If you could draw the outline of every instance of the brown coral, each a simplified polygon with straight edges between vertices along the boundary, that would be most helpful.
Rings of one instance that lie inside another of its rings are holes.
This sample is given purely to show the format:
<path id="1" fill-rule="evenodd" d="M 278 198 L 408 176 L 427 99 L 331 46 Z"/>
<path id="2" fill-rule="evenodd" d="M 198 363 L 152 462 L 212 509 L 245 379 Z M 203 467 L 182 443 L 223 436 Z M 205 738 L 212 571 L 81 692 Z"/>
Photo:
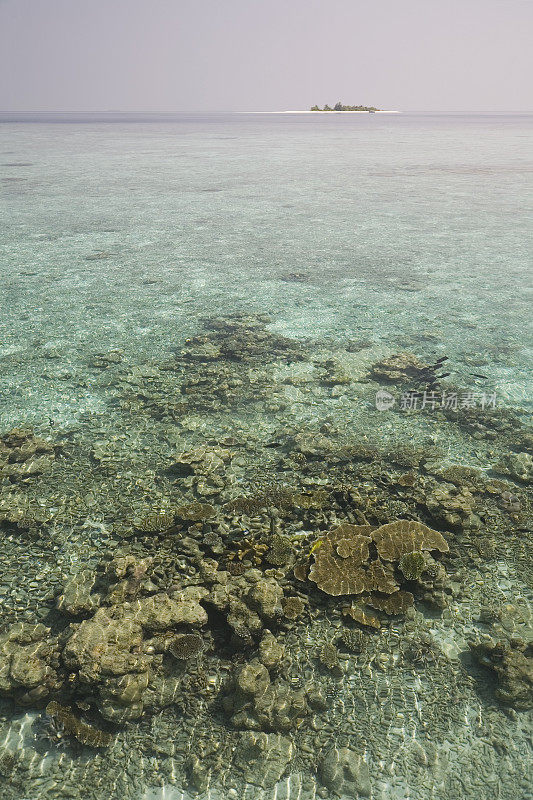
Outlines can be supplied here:
<path id="1" fill-rule="evenodd" d="M 335 672 L 341 671 L 336 645 L 330 642 L 327 642 L 321 646 L 318 652 L 318 657 L 322 665 L 323 665 L 328 669 Z"/>
<path id="2" fill-rule="evenodd" d="M 216 515 L 216 510 L 211 504 L 194 502 L 196 503 L 192 503 L 183 505 L 176 509 L 176 514 L 177 518 L 187 521 L 204 521 L 211 518 Z"/>
<path id="3" fill-rule="evenodd" d="M 375 629 L 381 629 L 381 623 L 379 618 L 374 615 L 364 611 L 361 607 L 352 605 L 352 606 L 343 608 L 342 612 L 344 616 L 348 616 L 357 622 L 368 627 L 371 627 Z"/>
<path id="4" fill-rule="evenodd" d="M 363 649 L 366 641 L 365 634 L 359 629 L 350 628 L 344 627 L 341 633 L 340 639 L 347 650 L 353 653 L 360 653 Z"/>
<path id="5" fill-rule="evenodd" d="M 394 577 L 393 572 L 389 565 L 383 564 L 383 562 L 377 560 L 370 563 L 366 573 L 366 590 L 369 591 L 373 590 L 381 592 L 385 594 L 391 594 L 397 591 L 399 587 Z"/>
<path id="6" fill-rule="evenodd" d="M 293 596 L 288 596 L 290 597 L 283 598 L 281 602 L 283 610 L 283 615 L 287 618 L 293 620 L 301 616 L 305 608 L 305 604 L 299 597 Z"/>
<path id="7" fill-rule="evenodd" d="M 203 649 L 203 641 L 202 637 L 196 634 L 183 634 L 177 636 L 168 649 L 177 660 L 186 660 L 198 655 Z"/>
<path id="8" fill-rule="evenodd" d="M 160 510 L 158 511 L 150 512 L 139 518 L 134 521 L 134 527 L 138 530 L 145 533 L 160 533 L 171 529 L 175 523 L 175 513 L 165 510 Z"/>
<path id="9" fill-rule="evenodd" d="M 389 615 L 395 615 L 404 613 L 413 605 L 414 599 L 413 595 L 409 592 L 401 590 L 391 594 L 386 597 L 382 597 L 378 595 L 373 595 L 366 601 L 368 605 Z"/>
<path id="10" fill-rule="evenodd" d="M 399 562 L 399 568 L 406 579 L 407 580 L 418 580 L 425 568 L 426 564 L 425 557 L 422 552 L 414 552 L 403 555 Z"/>
<path id="11" fill-rule="evenodd" d="M 370 534 L 373 529 L 369 526 L 359 526 L 346 523 L 331 530 L 318 545 L 315 551 L 315 560 L 309 574 L 309 579 L 317 584 L 320 589 L 326 593 L 335 596 L 346 594 L 359 594 L 367 588 L 366 572 L 362 567 L 369 557 Z"/>
<path id="12" fill-rule="evenodd" d="M 309 573 L 309 563 L 306 561 L 300 561 L 293 567 L 293 573 L 295 578 L 300 581 L 304 581 L 308 579 Z"/>
<path id="13" fill-rule="evenodd" d="M 431 529 L 418 521 L 408 520 L 400 520 L 382 526 L 372 533 L 372 538 L 376 545 L 380 558 L 389 561 L 398 561 L 404 556 L 413 552 L 437 550 L 444 552 L 449 550 L 448 544 L 441 534 Z"/>
<path id="14" fill-rule="evenodd" d="M 251 537 L 246 537 L 237 541 L 238 549 L 234 552 L 228 553 L 226 557 L 230 562 L 236 559 L 239 561 L 249 561 L 257 566 L 261 564 L 265 555 L 269 551 L 269 546 L 258 539 Z"/>
<path id="15" fill-rule="evenodd" d="M 73 714 L 72 709 L 68 706 L 64 706 L 52 700 L 46 707 L 46 713 L 51 717 L 62 725 L 65 733 L 75 738 L 81 743 L 87 746 L 95 748 L 106 747 L 110 745 L 113 741 L 112 735 L 80 720 Z"/>
<path id="16" fill-rule="evenodd" d="M 393 354 L 375 363 L 372 367 L 370 373 L 371 378 L 378 381 L 400 382 L 419 377 L 421 373 L 423 374 L 427 366 L 415 356 L 409 353 L 401 353 L 397 354 Z"/>
<path id="17" fill-rule="evenodd" d="M 289 537 L 278 534 L 274 534 L 269 541 L 269 549 L 266 557 L 266 561 L 271 564 L 277 566 L 282 566 L 290 562 L 293 558 L 294 549 Z"/>

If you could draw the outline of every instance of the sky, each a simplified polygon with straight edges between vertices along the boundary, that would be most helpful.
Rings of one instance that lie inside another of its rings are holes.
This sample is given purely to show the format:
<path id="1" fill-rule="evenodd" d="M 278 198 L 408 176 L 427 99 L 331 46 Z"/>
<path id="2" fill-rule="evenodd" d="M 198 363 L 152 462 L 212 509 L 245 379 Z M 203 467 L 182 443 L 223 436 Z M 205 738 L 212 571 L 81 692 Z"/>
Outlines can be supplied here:
<path id="1" fill-rule="evenodd" d="M 533 46 L 533 0 L 0 0 L 0 111 L 122 111 L 126 112 L 263 111 L 306 109 L 316 103 L 366 104 L 406 111 L 533 112 Z"/>

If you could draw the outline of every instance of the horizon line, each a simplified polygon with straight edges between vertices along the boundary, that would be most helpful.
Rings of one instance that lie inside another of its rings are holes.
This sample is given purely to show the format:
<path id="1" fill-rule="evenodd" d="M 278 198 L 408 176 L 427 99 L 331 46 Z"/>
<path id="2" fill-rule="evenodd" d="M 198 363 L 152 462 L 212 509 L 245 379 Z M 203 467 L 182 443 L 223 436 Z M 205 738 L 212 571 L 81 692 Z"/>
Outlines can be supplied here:
<path id="1" fill-rule="evenodd" d="M 220 115 L 225 114 L 233 115 L 248 114 L 258 115 L 263 114 L 289 114 L 332 115 L 365 114 L 369 115 L 373 113 L 382 114 L 410 114 L 471 115 L 533 115 L 533 110 L 508 110 L 504 111 L 486 110 L 421 110 L 379 109 L 374 112 L 360 111 L 313 111 L 307 109 L 267 110 L 198 110 L 163 111 L 115 110 L 19 110 L 0 110 L 0 115 L 33 115 L 37 116 L 50 115 L 130 115 L 153 116 L 168 116 L 202 114 Z"/>

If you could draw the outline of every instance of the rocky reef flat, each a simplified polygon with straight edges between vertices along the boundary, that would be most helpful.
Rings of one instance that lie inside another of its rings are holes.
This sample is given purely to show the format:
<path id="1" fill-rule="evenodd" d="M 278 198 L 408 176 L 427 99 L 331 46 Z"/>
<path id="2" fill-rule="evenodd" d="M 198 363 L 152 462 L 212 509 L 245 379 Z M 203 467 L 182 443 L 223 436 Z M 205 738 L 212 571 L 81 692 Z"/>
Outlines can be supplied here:
<path id="1" fill-rule="evenodd" d="M 268 314 L 236 313 L 205 319 L 196 333 L 157 357 L 137 363 L 119 350 L 90 353 L 85 368 L 105 410 L 70 425 L 19 425 L 0 434 L 0 490 L 2 627 L 0 633 L 0 766 L 6 800 L 28 797 L 207 797 L 396 798 L 417 791 L 420 797 L 528 797 L 529 720 L 533 704 L 530 532 L 533 435 L 519 407 L 402 409 L 399 403 L 382 413 L 368 401 L 379 393 L 465 392 L 435 364 L 410 351 L 390 352 L 370 361 L 368 342 L 317 342 L 280 335 Z M 476 450 L 479 466 L 465 465 L 442 446 L 451 441 Z M 393 417 L 395 434 L 387 439 L 381 425 Z M 358 407 L 357 428 L 346 411 Z"/>

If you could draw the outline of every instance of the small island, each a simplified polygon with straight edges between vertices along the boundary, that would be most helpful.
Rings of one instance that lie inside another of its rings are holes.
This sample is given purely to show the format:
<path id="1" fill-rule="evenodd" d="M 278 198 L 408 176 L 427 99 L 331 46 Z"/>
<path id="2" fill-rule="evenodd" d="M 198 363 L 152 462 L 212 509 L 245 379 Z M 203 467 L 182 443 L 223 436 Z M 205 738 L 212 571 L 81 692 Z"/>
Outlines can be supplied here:
<path id="1" fill-rule="evenodd" d="M 309 110 L 321 112 L 319 111 L 329 112 L 334 111 L 336 112 L 341 111 L 364 112 L 373 113 L 380 110 L 379 108 L 360 105 L 357 106 L 343 105 L 339 100 L 332 109 L 327 103 L 322 109 L 317 105 L 314 106 Z"/>

